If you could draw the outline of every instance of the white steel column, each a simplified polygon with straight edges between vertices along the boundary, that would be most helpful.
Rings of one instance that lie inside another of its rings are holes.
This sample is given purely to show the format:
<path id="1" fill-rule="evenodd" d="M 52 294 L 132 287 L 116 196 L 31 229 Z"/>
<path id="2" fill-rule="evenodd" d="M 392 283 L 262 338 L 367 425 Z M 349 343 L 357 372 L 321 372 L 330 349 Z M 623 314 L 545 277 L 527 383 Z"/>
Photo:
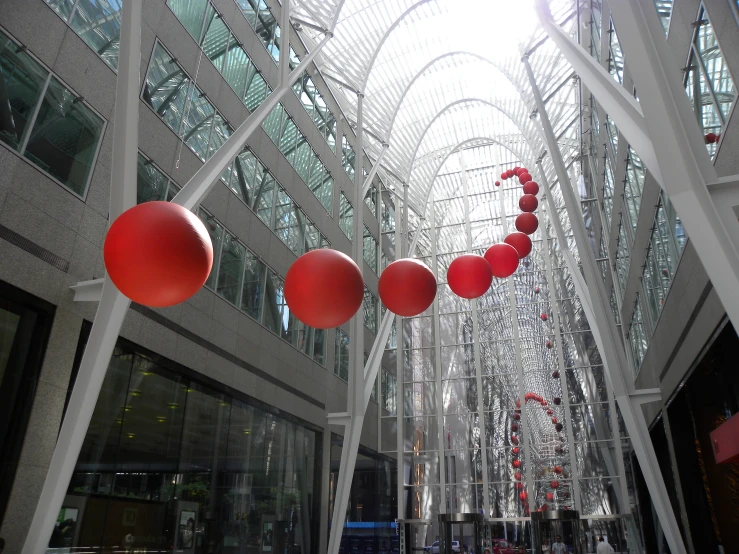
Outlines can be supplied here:
<path id="1" fill-rule="evenodd" d="M 491 517 L 491 511 L 489 493 L 489 481 L 487 449 L 487 443 L 484 406 L 481 353 L 479 336 L 478 299 L 470 300 L 473 329 L 473 347 L 476 351 L 474 355 L 475 372 L 477 393 L 478 426 L 480 437 L 480 453 L 482 464 L 483 490 L 483 506 L 485 519 Z M 459 150 L 459 157 L 463 194 L 464 215 L 466 238 L 466 252 L 471 254 L 473 245 L 470 214 L 469 189 L 464 154 L 464 150 Z M 496 160 L 493 166 L 493 175 L 500 168 Z"/>
<path id="2" fill-rule="evenodd" d="M 540 0 L 537 10 L 541 24 L 624 135 L 673 203 L 704 266 L 735 328 L 739 328 L 739 231 L 739 224 L 733 209 L 739 202 L 739 176 L 719 179 L 707 153 L 701 131 L 680 79 L 679 68 L 675 66 L 653 3 L 647 0 L 612 1 L 611 12 L 619 32 L 620 41 L 640 99 L 639 103 L 553 22 L 545 3 Z"/>
<path id="3" fill-rule="evenodd" d="M 597 345 L 603 359 L 607 377 L 621 409 L 625 423 L 651 496 L 671 550 L 675 554 L 687 554 L 685 549 L 662 477 L 641 407 L 642 403 L 660 399 L 659 390 L 635 391 L 632 377 L 627 374 L 628 366 L 615 323 L 610 313 L 610 300 L 605 290 L 593 251 L 590 246 L 578 204 L 536 81 L 526 56 L 522 60 L 526 70 L 540 119 L 542 135 L 546 142 L 560 184 L 560 188 L 571 223 L 586 282 L 590 290 L 590 313 L 586 312 Z M 570 270 L 573 274 L 581 270 L 576 266 Z M 576 287 L 580 281 L 575 280 Z M 578 291 L 584 299 L 584 294 Z"/>
<path id="4" fill-rule="evenodd" d="M 40 554 L 46 551 L 57 518 L 65 497 L 107 370 L 112 354 L 130 302 L 107 277 L 102 288 L 102 294 L 85 351 L 83 355 L 41 494 L 22 550 L 23 554 Z M 114 123 L 109 225 L 122 213 L 136 204 L 138 140 L 138 118 L 140 77 L 142 0 L 131 0 L 122 3 L 120 42 Z"/>

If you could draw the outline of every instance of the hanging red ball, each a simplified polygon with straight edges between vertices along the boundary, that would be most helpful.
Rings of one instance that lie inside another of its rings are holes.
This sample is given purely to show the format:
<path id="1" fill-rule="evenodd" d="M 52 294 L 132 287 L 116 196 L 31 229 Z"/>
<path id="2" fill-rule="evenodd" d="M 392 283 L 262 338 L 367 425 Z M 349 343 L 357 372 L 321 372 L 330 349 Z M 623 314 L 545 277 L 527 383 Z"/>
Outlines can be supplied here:
<path id="1" fill-rule="evenodd" d="M 521 214 L 517 217 L 515 221 L 515 225 L 517 230 L 526 234 L 529 235 L 533 234 L 538 228 L 538 220 L 537 216 L 532 213 L 526 212 Z"/>
<path id="2" fill-rule="evenodd" d="M 526 491 L 522 491 L 519 495 L 519 498 L 523 501 L 525 501 L 527 499 L 528 495 Z"/>
<path id="3" fill-rule="evenodd" d="M 378 285 L 378 290 L 383 303 L 393 313 L 406 317 L 413 317 L 425 311 L 432 303 L 436 294 L 437 286 L 436 280 L 431 270 L 420 261 L 408 258 L 393 261 L 382 273 Z"/>
<path id="4" fill-rule="evenodd" d="M 120 292 L 133 301 L 149 307 L 167 307 L 183 302 L 195 294 L 203 286 L 209 275 L 213 264 L 213 251 L 211 239 L 205 226 L 195 214 L 179 205 L 169 202 L 156 201 L 139 204 L 127 210 L 114 221 L 107 233 L 104 244 L 104 260 L 107 273 Z"/>
<path id="5" fill-rule="evenodd" d="M 485 258 L 476 254 L 464 254 L 453 260 L 448 269 L 447 274 L 447 279 L 449 286 L 454 293 L 463 298 L 472 299 L 482 296 L 489 288 L 492 282 L 493 274 L 490 265 Z"/>
<path id="6" fill-rule="evenodd" d="M 512 444 L 519 444 L 519 440 L 517 436 L 516 435 L 512 435 L 510 439 Z"/>
<path id="7" fill-rule="evenodd" d="M 560 376 L 560 372 L 557 370 L 556 370 L 552 372 L 552 377 L 556 379 L 558 379 Z"/>
<path id="8" fill-rule="evenodd" d="M 539 191 L 539 187 L 537 183 L 535 181 L 531 180 L 530 180 L 523 185 L 523 192 L 526 194 L 537 195 Z"/>
<path id="9" fill-rule="evenodd" d="M 546 348 L 550 349 L 553 348 L 553 344 L 550 340 L 546 341 Z"/>
<path id="10" fill-rule="evenodd" d="M 547 415 L 552 416 L 553 414 L 553 410 L 551 409 L 547 409 L 546 411 Z"/>
<path id="11" fill-rule="evenodd" d="M 704 139 L 706 144 L 711 144 L 716 142 L 716 134 L 710 132 L 705 135 Z"/>
<path id="12" fill-rule="evenodd" d="M 547 501 L 551 501 L 550 502 L 554 500 L 554 494 L 550 492 L 551 493 L 546 493 L 546 497 Z"/>
<path id="13" fill-rule="evenodd" d="M 513 418 L 516 420 L 520 420 L 520 414 L 517 414 L 517 413 L 513 415 Z"/>
<path id="14" fill-rule="evenodd" d="M 528 194 L 524 194 L 519 201 L 519 206 L 522 211 L 529 213 L 535 211 L 538 206 L 538 201 L 535 195 Z"/>
<path id="15" fill-rule="evenodd" d="M 512 463 L 513 467 L 517 469 L 521 467 L 521 463 L 520 460 L 514 460 Z"/>
<path id="16" fill-rule="evenodd" d="M 340 326 L 351 318 L 362 304 L 364 293 L 364 282 L 359 268 L 351 258 L 341 252 L 331 249 L 317 249 L 304 254 L 295 261 L 287 272 L 284 287 L 285 299 L 292 313 L 302 322 L 314 328 L 325 329 Z"/>
<path id="17" fill-rule="evenodd" d="M 540 293 L 540 287 L 538 286 L 536 286 L 534 290 L 535 293 L 538 294 Z"/>
<path id="18" fill-rule="evenodd" d="M 504 171 L 500 176 L 501 180 L 506 180 L 508 179 L 508 175 L 507 171 Z"/>
<path id="19" fill-rule="evenodd" d="M 561 466 L 557 466 L 553 468 L 554 473 L 561 474 L 562 472 L 563 471 Z"/>
<path id="20" fill-rule="evenodd" d="M 529 255 L 532 249 L 532 241 L 527 234 L 519 232 L 515 232 L 509 234 L 504 240 L 505 243 L 513 246 L 516 250 L 520 259 L 521 259 Z"/>
<path id="21" fill-rule="evenodd" d="M 521 172 L 523 173 L 519 173 L 519 182 L 522 186 L 523 185 L 532 180 L 532 176 L 527 172 Z"/>
<path id="22" fill-rule="evenodd" d="M 561 403 L 561 398 L 559 397 L 555 397 L 554 396 L 553 401 L 555 405 L 560 405 Z"/>
<path id="23" fill-rule="evenodd" d="M 514 475 L 514 478 L 518 481 L 520 481 L 522 477 L 522 474 L 520 472 L 516 472 Z"/>
<path id="24" fill-rule="evenodd" d="M 546 313 L 542 313 L 540 317 L 542 321 L 547 321 L 548 319 L 548 315 Z"/>
<path id="25" fill-rule="evenodd" d="M 562 423 L 557 423 L 555 426 L 556 431 L 558 432 L 562 431 L 563 427 Z"/>
<path id="26" fill-rule="evenodd" d="M 556 417 L 552 417 L 551 419 L 552 423 L 556 425 L 558 422 L 558 421 Z"/>
<path id="27" fill-rule="evenodd" d="M 518 267 L 519 259 L 518 253 L 514 247 L 505 243 L 499 243 L 493 245 L 485 252 L 484 256 L 491 268 L 493 276 L 500 278 L 508 277 L 514 273 Z"/>
<path id="28" fill-rule="evenodd" d="M 520 482 L 516 482 L 515 484 L 515 488 L 518 490 L 522 490 L 524 488 L 524 484 Z"/>
<path id="29" fill-rule="evenodd" d="M 512 170 L 514 175 L 518 176 L 519 172 L 522 168 L 519 166 L 514 166 Z"/>
<path id="30" fill-rule="evenodd" d="M 542 406 L 545 407 L 549 404 L 547 402 L 546 400 L 542 400 L 541 403 Z"/>
<path id="31" fill-rule="evenodd" d="M 519 427 L 517 423 L 513 423 L 511 426 L 511 430 L 514 432 L 517 432 L 519 428 Z"/>
<path id="32" fill-rule="evenodd" d="M 556 480 L 555 480 L 550 483 L 552 489 L 556 489 L 555 490 L 559 488 L 559 482 Z M 555 468 L 555 473 L 557 469 L 559 469 L 560 471 L 557 473 L 561 473 L 561 469 L 561 468 Z"/>
<path id="33" fill-rule="evenodd" d="M 500 181 L 495 181 L 495 186 L 499 186 L 498 187 L 501 185 Z"/>
<path id="34" fill-rule="evenodd" d="M 520 449 L 519 447 L 515 447 L 512 449 L 512 453 L 515 455 L 518 455 L 520 451 Z"/>

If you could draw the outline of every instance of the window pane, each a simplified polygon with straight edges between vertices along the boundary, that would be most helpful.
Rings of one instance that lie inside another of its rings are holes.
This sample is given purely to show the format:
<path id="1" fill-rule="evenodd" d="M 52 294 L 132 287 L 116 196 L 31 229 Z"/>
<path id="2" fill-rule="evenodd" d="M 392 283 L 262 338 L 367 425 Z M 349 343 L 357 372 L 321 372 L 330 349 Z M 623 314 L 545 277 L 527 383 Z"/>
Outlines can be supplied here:
<path id="1" fill-rule="evenodd" d="M 242 286 L 242 281 L 244 274 L 244 267 L 245 248 L 231 234 L 226 234 L 223 244 L 218 277 L 218 281 L 217 292 L 227 300 L 232 303 L 238 305 L 238 296 Z"/>
<path id="2" fill-rule="evenodd" d="M 157 42 L 148 71 L 143 94 L 143 98 L 165 122 L 169 127 L 178 133 L 188 92 L 189 78 L 182 69 L 164 48 Z"/>
<path id="3" fill-rule="evenodd" d="M 122 0 L 79 0 L 70 25 L 84 41 L 111 67 L 117 68 L 120 36 L 121 14 Z"/>
<path id="4" fill-rule="evenodd" d="M 24 155 L 80 196 L 84 194 L 93 163 L 102 134 L 103 120 L 93 112 L 70 91 L 63 86 L 56 78 L 52 77 L 29 139 Z"/>
<path id="5" fill-rule="evenodd" d="M 349 239 L 351 242 L 353 239 L 353 208 L 342 191 L 340 198 L 340 215 L 339 224 L 340 228 Z"/>
<path id="6" fill-rule="evenodd" d="M 168 182 L 167 177 L 142 156 L 139 153 L 137 168 L 137 205 L 144 202 L 165 200 Z"/>
<path id="7" fill-rule="evenodd" d="M 17 150 L 23 141 L 28 128 L 29 119 L 32 115 L 35 107 L 38 103 L 48 72 L 23 51 L 18 51 L 17 45 L 0 32 L 0 74 L 4 91 L 7 96 L 0 104 L 0 139 L 4 142 Z"/>
<path id="8" fill-rule="evenodd" d="M 251 152 L 247 150 L 238 155 L 235 159 L 234 164 L 234 171 L 228 187 L 243 201 L 251 207 L 252 201 L 253 188 L 255 180 L 255 174 L 257 163 L 256 159 Z"/>
<path id="9" fill-rule="evenodd" d="M 223 22 L 220 16 L 209 3 L 205 18 L 205 34 L 201 46 L 205 54 L 211 61 L 219 72 L 222 71 L 224 58 L 231 38 L 231 33 Z"/>
<path id="10" fill-rule="evenodd" d="M 263 168 L 257 167 L 257 179 L 258 187 L 254 194 L 254 208 L 259 218 L 271 229 L 273 228 L 272 219 L 275 190 L 275 182 L 271 175 Z M 261 168 L 262 178 L 259 179 L 260 170 Z"/>
<path id="11" fill-rule="evenodd" d="M 168 4 L 172 11 L 195 40 L 199 41 L 201 34 L 205 10 L 208 5 L 208 0 L 168 0 Z"/>
<path id="12" fill-rule="evenodd" d="M 203 161 L 207 160 L 208 147 L 215 110 L 212 105 L 196 86 L 190 86 L 190 97 L 184 108 L 185 112 L 180 131 L 180 137 L 196 154 Z"/>
<path id="13" fill-rule="evenodd" d="M 283 309 L 286 305 L 283 291 L 284 285 L 283 280 L 278 276 L 269 270 L 267 273 L 264 315 L 264 323 L 267 328 L 273 332 L 281 336 L 285 336 L 287 329 L 287 321 L 283 324 Z"/>
<path id="14" fill-rule="evenodd" d="M 223 232 L 223 227 L 211 215 L 200 209 L 198 215 L 203 222 L 210 235 L 213 247 L 214 258 L 211 272 L 205 284 L 208 287 L 215 290 L 216 279 L 220 262 L 221 247 Z"/>
<path id="15" fill-rule="evenodd" d="M 239 97 L 243 97 L 246 85 L 247 75 L 247 68 L 251 63 L 243 48 L 232 38 L 229 44 L 226 60 L 223 66 L 223 75 L 226 80 Z"/>
<path id="16" fill-rule="evenodd" d="M 73 8 L 74 4 L 74 0 L 46 0 L 47 4 L 64 20 L 67 21 L 68 18 Z"/>
<path id="17" fill-rule="evenodd" d="M 253 64 L 250 64 L 248 68 L 247 79 L 247 85 L 244 100 L 244 104 L 250 111 L 254 111 L 259 106 L 266 96 L 268 87 L 265 81 L 257 71 Z"/>
<path id="18" fill-rule="evenodd" d="M 259 322 L 261 319 L 261 313 L 262 309 L 266 269 L 265 265 L 255 256 L 250 252 L 246 251 L 246 257 L 245 270 L 242 296 L 241 303 L 241 309 Z"/>

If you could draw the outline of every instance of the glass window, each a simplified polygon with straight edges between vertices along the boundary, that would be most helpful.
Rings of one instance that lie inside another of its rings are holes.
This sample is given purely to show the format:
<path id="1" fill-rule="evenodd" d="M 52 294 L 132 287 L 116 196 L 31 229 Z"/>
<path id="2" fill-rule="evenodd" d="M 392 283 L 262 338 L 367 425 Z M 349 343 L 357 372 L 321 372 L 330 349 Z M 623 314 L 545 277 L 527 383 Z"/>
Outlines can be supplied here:
<path id="1" fill-rule="evenodd" d="M 351 204 L 344 193 L 342 192 L 340 196 L 340 210 L 339 227 L 351 242 L 353 239 L 353 208 Z"/>
<path id="2" fill-rule="evenodd" d="M 623 55 L 615 28 L 611 19 L 609 32 L 610 40 L 610 49 L 608 63 L 609 71 L 614 78 L 621 84 L 623 81 L 623 76 L 624 60 Z"/>
<path id="3" fill-rule="evenodd" d="M 673 0 L 654 0 L 655 6 L 656 8 L 666 35 L 668 34 L 672 10 L 673 8 Z"/>
<path id="4" fill-rule="evenodd" d="M 189 89 L 189 77 L 160 43 L 156 43 L 147 74 L 142 97 L 165 122 L 170 128 L 179 133 L 180 125 Z"/>
<path id="5" fill-rule="evenodd" d="M 382 376 L 381 379 L 381 400 L 383 409 L 389 413 L 389 415 L 396 415 L 397 393 L 397 381 L 395 376 L 381 367 Z"/>
<path id="6" fill-rule="evenodd" d="M 78 0 L 73 14 L 70 20 L 71 26 L 84 42 L 104 60 L 112 69 L 117 69 L 119 51 L 120 35 L 122 0 Z"/>
<path id="7" fill-rule="evenodd" d="M 345 134 L 342 137 L 342 166 L 349 176 L 353 183 L 354 178 L 355 166 L 355 153 L 353 147 L 349 143 Z"/>
<path id="8" fill-rule="evenodd" d="M 307 113 L 310 115 L 320 133 L 333 149 L 335 145 L 336 135 L 336 120 L 332 113 L 328 108 L 322 95 L 311 78 L 306 71 L 301 78 L 293 86 L 293 90 L 300 100 Z"/>
<path id="9" fill-rule="evenodd" d="M 378 243 L 367 227 L 364 227 L 363 248 L 363 254 L 364 260 L 374 273 L 377 273 L 378 261 Z"/>
<path id="10" fill-rule="evenodd" d="M 245 257 L 245 268 L 243 282 L 243 288 L 241 300 L 241 309 L 254 319 L 260 322 L 263 302 L 266 273 L 266 265 L 253 254 L 247 250 Z"/>
<path id="11" fill-rule="evenodd" d="M 363 304 L 364 318 L 364 324 L 372 333 L 376 334 L 378 325 L 378 314 L 379 300 L 365 285 Z"/>
<path id="12" fill-rule="evenodd" d="M 645 179 L 646 171 L 644 166 L 640 159 L 629 145 L 628 151 L 625 186 L 625 203 L 627 208 L 626 212 L 629 222 L 629 226 L 631 241 L 633 242 L 636 230 L 643 188 Z"/>
<path id="13" fill-rule="evenodd" d="M 616 272 L 621 292 L 621 298 L 624 298 L 627 282 L 630 263 L 630 257 L 629 246 L 626 238 L 623 221 L 623 218 L 619 225 L 619 230 L 617 246 L 616 268 Z"/>
<path id="14" fill-rule="evenodd" d="M 637 294 L 636 303 L 627 335 L 632 355 L 635 377 L 639 370 L 648 346 L 648 339 L 644 327 L 641 307 L 638 292 Z"/>
<path id="15" fill-rule="evenodd" d="M 376 218 L 378 217 L 377 210 L 377 185 L 373 183 L 365 196 L 364 200 L 371 214 Z"/>
<path id="16" fill-rule="evenodd" d="M 184 116 L 181 123 L 179 133 L 181 138 L 203 162 L 208 158 L 208 147 L 214 119 L 215 110 L 213 106 L 203 94 L 195 86 L 189 87 L 189 97 L 184 107 Z"/>
<path id="17" fill-rule="evenodd" d="M 199 42 L 202 35 L 204 18 L 206 10 L 209 5 L 208 0 L 168 0 L 167 3 L 172 11 L 195 41 Z"/>
<path id="18" fill-rule="evenodd" d="M 244 269 L 245 247 L 233 236 L 226 233 L 224 239 L 220 259 L 218 274 L 218 283 L 216 292 L 234 305 L 239 305 L 239 295 L 241 291 L 244 274 Z"/>
<path id="19" fill-rule="evenodd" d="M 213 247 L 214 258 L 211 272 L 204 286 L 214 290 L 216 289 L 216 279 L 220 263 L 221 249 L 223 237 L 223 227 L 213 217 L 200 207 L 198 214 L 209 232 Z"/>
<path id="20" fill-rule="evenodd" d="M 78 97 L 52 76 L 27 141 L 24 155 L 75 193 L 81 196 L 85 193 L 92 172 L 92 168 L 102 136 L 105 121 L 96 114 Z"/>
<path id="21" fill-rule="evenodd" d="M 201 546 L 211 544 L 243 544 L 244 536 L 263 537 L 265 520 L 274 522 L 274 541 L 278 542 L 289 525 L 298 530 L 285 533 L 292 547 L 301 552 L 315 552 L 318 546 L 320 484 L 321 436 L 293 418 L 245 396 L 197 381 L 190 371 L 120 339 L 115 349 L 64 501 L 69 519 L 76 520 L 78 532 L 66 539 L 60 530 L 54 533 L 49 547 L 82 550 L 100 549 L 106 551 L 120 550 L 123 537 L 131 537 L 124 547 L 138 552 L 171 548 L 198 553 Z M 83 505 L 86 509 L 73 511 L 70 507 Z M 67 523 L 63 514 L 58 524 Z"/>
<path id="22" fill-rule="evenodd" d="M 344 381 L 348 382 L 349 374 L 349 359 L 350 355 L 349 336 L 337 327 L 336 332 L 335 357 L 334 364 L 334 374 Z"/>
<path id="23" fill-rule="evenodd" d="M 287 336 L 289 314 L 284 296 L 284 280 L 269 269 L 267 273 L 264 315 L 264 323 L 267 328 L 280 336 Z"/>
<path id="24" fill-rule="evenodd" d="M 31 126 L 31 122 L 35 109 L 38 104 L 49 76 L 47 71 L 16 44 L 0 31 L 0 74 L 4 91 L 6 98 L 0 104 L 0 139 L 9 146 L 19 151 Z"/>
<path id="25" fill-rule="evenodd" d="M 148 160 L 139 153 L 137 167 L 137 204 L 150 201 L 161 201 L 167 199 L 167 192 L 168 180 L 167 176 L 160 171 Z"/>

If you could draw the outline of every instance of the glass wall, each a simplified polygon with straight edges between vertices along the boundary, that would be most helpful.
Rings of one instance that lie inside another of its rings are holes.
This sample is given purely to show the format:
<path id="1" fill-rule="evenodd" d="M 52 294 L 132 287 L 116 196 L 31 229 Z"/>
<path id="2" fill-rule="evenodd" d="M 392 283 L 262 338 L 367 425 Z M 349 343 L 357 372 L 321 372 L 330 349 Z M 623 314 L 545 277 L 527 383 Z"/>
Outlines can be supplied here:
<path id="1" fill-rule="evenodd" d="M 321 433 L 300 422 L 250 398 L 202 380 L 196 374 L 120 339 L 115 350 L 49 547 L 89 549 L 105 553 L 174 551 L 197 553 L 224 552 L 262 553 L 269 552 L 317 553 L 320 489 Z"/>
<path id="2" fill-rule="evenodd" d="M 280 41 L 281 31 L 274 16 L 264 0 L 236 0 L 236 4 L 238 5 L 246 19 L 259 37 L 262 43 L 270 54 L 275 63 L 279 63 L 280 51 Z"/>
<path id="3" fill-rule="evenodd" d="M 341 192 L 340 199 L 339 226 L 342 231 L 351 242 L 353 239 L 353 207 L 343 191 Z"/>
<path id="4" fill-rule="evenodd" d="M 379 245 L 377 239 L 372 234 L 366 226 L 364 226 L 363 243 L 363 258 L 365 262 L 376 275 L 378 272 L 378 253 Z"/>
<path id="5" fill-rule="evenodd" d="M 0 30 L 0 83 L 6 96 L 5 101 L 0 103 L 0 140 L 27 159 L 48 176 L 79 197 L 85 196 L 105 128 L 106 121 L 90 108 L 83 99 L 71 90 L 10 37 Z"/>
<path id="6" fill-rule="evenodd" d="M 354 181 L 355 165 L 355 153 L 345 134 L 342 137 L 342 166 L 352 182 Z"/>
<path id="7" fill-rule="evenodd" d="M 322 94 L 307 71 L 306 71 L 298 81 L 293 86 L 293 90 L 300 100 L 303 106 L 330 147 L 333 152 L 336 144 L 336 118 L 328 107 Z"/>
<path id="8" fill-rule="evenodd" d="M 335 350 L 334 365 L 334 374 L 347 383 L 349 378 L 350 356 L 350 341 L 349 337 L 344 331 L 339 328 L 336 328 Z"/>

